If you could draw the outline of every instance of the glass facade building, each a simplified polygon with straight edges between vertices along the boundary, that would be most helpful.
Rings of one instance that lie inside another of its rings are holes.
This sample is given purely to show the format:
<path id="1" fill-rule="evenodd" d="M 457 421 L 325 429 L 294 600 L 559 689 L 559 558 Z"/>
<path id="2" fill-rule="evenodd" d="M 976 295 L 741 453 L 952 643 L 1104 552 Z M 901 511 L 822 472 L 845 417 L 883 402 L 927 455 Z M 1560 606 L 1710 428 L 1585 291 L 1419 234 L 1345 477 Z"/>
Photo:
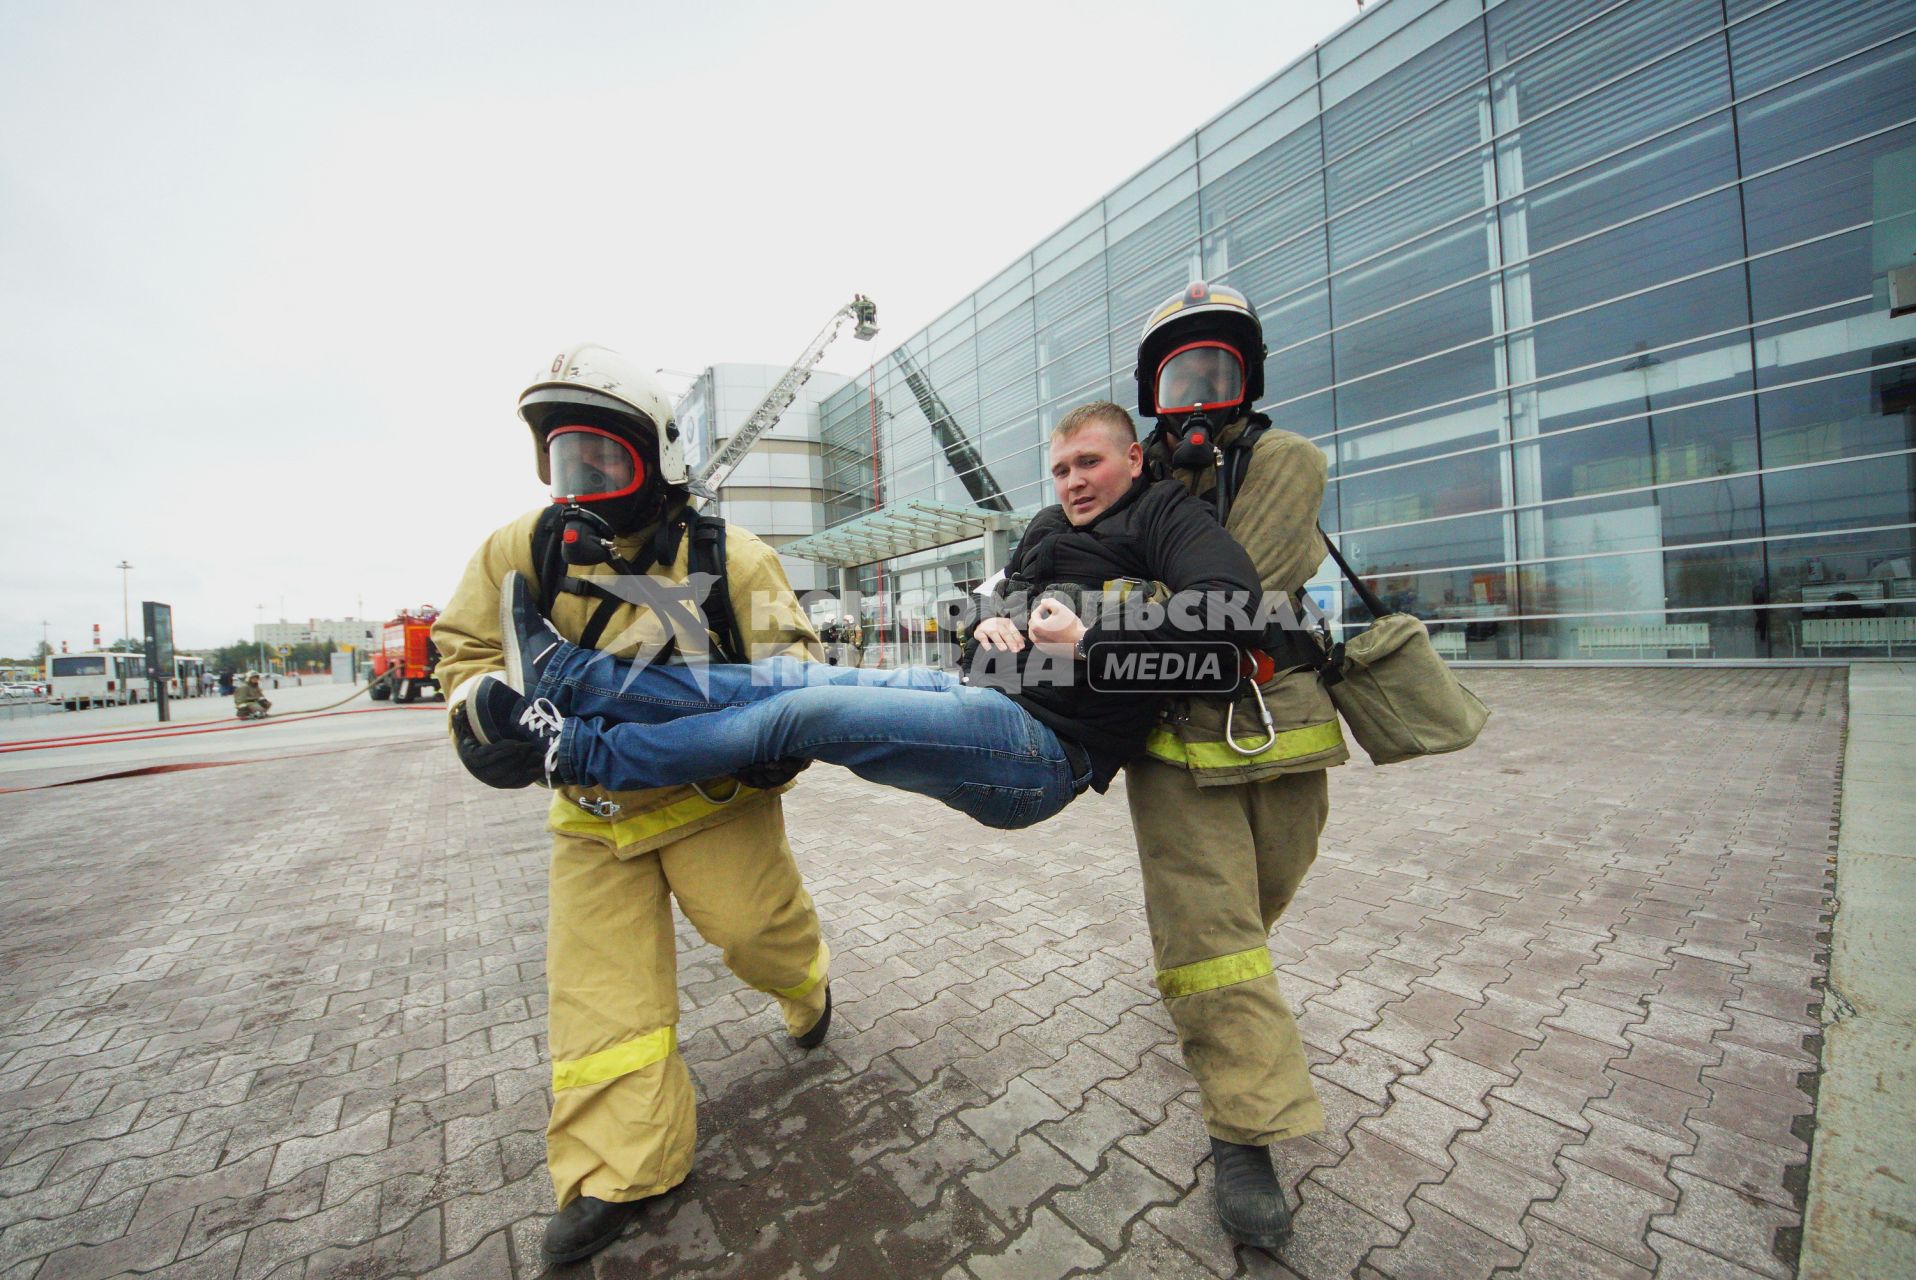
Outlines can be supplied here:
<path id="1" fill-rule="evenodd" d="M 1196 277 L 1236 285 L 1257 305 L 1269 345 L 1264 412 L 1322 447 L 1331 469 L 1321 522 L 1360 573 L 1392 604 L 1429 619 L 1447 657 L 1473 659 L 1856 657 L 1916 650 L 1916 312 L 1895 315 L 1890 277 L 1916 262 L 1916 0 L 1384 0 L 1183 140 L 827 400 L 821 408 L 825 519 L 834 523 L 910 497 L 1034 510 L 1053 501 L 1044 474 L 1048 432 L 1067 409 L 1093 398 L 1134 406 L 1133 355 L 1146 311 Z M 975 580 L 976 549 L 956 545 L 864 572 L 865 587 L 940 595 Z M 1346 623 L 1363 626 L 1365 614 L 1324 573 L 1317 589 Z"/>

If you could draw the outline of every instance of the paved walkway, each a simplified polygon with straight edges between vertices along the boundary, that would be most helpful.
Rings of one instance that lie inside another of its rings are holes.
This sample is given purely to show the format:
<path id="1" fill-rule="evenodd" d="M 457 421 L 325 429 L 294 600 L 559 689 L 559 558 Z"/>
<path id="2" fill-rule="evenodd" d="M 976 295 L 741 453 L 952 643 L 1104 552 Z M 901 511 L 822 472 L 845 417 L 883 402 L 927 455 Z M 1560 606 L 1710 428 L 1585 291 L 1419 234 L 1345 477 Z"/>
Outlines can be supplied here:
<path id="1" fill-rule="evenodd" d="M 765 997 L 739 987 L 708 946 L 682 938 L 683 1048 L 704 1098 L 698 1170 L 587 1271 L 605 1278 L 651 1276 L 1189 1276 L 1792 1275 L 1811 1124 L 1845 687 L 1840 669 L 1748 671 L 1491 671 L 1470 679 L 1497 712 L 1480 745 L 1452 759 L 1336 770 L 1326 848 L 1272 945 L 1312 1057 L 1330 1128 L 1277 1149 L 1301 1208 L 1282 1261 L 1230 1247 L 1215 1225 L 1196 1098 L 1155 994 L 1122 795 L 1088 798 L 1034 832 L 994 834 L 928 803 L 816 767 L 789 800 L 790 828 L 837 957 L 833 1037 L 810 1057 L 793 1051 Z M 544 844 L 538 798 L 472 784 L 440 743 L 417 743 L 0 797 L 0 1279 L 531 1276 L 551 1190 L 542 1168 Z"/>

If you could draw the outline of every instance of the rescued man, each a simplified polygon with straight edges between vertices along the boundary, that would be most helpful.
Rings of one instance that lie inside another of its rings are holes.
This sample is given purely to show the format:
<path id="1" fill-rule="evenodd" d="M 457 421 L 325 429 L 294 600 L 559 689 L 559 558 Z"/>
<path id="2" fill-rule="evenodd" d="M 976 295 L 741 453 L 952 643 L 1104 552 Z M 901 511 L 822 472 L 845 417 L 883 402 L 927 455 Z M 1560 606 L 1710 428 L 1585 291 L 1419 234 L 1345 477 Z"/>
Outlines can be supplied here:
<path id="1" fill-rule="evenodd" d="M 1018 829 L 1050 818 L 1089 787 L 1102 791 L 1146 739 L 1163 693 L 1176 689 L 1236 687 L 1243 645 L 1260 639 L 1250 621 L 1231 623 L 1225 601 L 1249 601 L 1257 580 L 1255 568 L 1202 502 L 1177 486 L 1143 480 L 1143 451 L 1128 413 L 1114 403 L 1097 402 L 1068 412 L 1052 436 L 1051 469 L 1060 504 L 1038 512 L 1021 538 L 960 663 L 963 676 L 935 668 L 847 669 L 777 659 L 749 664 L 628 661 L 566 642 L 540 616 L 522 579 L 507 574 L 507 669 L 481 681 L 465 704 L 472 733 L 484 742 L 529 741 L 546 745 L 548 777 L 558 783 L 591 782 L 623 789 L 669 785 L 793 756 L 828 760 L 872 782 L 926 795 L 998 829 Z M 1127 609 L 1121 583 L 1163 586 L 1163 604 Z"/>

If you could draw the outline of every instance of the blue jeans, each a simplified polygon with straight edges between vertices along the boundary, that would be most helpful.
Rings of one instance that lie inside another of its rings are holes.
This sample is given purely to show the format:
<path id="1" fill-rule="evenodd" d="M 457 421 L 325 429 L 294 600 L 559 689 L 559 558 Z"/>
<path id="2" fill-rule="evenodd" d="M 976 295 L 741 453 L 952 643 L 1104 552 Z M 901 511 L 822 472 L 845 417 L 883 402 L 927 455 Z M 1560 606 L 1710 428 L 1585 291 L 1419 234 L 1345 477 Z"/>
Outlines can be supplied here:
<path id="1" fill-rule="evenodd" d="M 1016 830 L 1057 814 L 1090 780 L 1090 768 L 1075 771 L 1054 732 L 997 690 L 969 687 L 950 674 L 924 668 L 869 670 L 778 658 L 747 664 L 633 663 L 567 644 L 551 657 L 532 696 L 548 697 L 567 719 L 560 738 L 557 772 L 567 781 L 595 784 L 610 790 L 647 789 L 723 777 L 752 764 L 799 756 L 841 765 L 869 781 L 931 797 L 990 827 Z"/>

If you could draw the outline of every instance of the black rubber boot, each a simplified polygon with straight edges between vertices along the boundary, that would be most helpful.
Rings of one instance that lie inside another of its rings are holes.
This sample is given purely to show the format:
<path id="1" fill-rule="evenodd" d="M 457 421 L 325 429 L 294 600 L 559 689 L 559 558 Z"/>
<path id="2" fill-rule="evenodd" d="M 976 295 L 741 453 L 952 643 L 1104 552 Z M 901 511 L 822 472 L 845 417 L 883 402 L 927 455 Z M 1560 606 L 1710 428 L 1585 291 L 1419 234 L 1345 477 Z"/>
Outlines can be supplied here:
<path id="1" fill-rule="evenodd" d="M 1214 1164 L 1214 1186 L 1218 1216 L 1228 1235 L 1242 1243 L 1264 1249 L 1277 1249 L 1292 1234 L 1291 1217 L 1282 1190 L 1273 1171 L 1268 1147 L 1230 1143 L 1213 1137 L 1211 1142 Z"/>
<path id="2" fill-rule="evenodd" d="M 549 1219 L 544 1235 L 543 1250 L 546 1259 L 557 1266 L 585 1259 L 615 1242 L 628 1222 L 637 1214 L 643 1202 L 609 1202 L 581 1195 Z"/>
<path id="3" fill-rule="evenodd" d="M 832 1005 L 830 989 L 828 984 L 823 1012 L 815 1025 L 802 1035 L 794 1037 L 795 1044 L 802 1049 L 809 1050 L 816 1047 L 823 1042 L 828 1032 L 831 1020 Z"/>

